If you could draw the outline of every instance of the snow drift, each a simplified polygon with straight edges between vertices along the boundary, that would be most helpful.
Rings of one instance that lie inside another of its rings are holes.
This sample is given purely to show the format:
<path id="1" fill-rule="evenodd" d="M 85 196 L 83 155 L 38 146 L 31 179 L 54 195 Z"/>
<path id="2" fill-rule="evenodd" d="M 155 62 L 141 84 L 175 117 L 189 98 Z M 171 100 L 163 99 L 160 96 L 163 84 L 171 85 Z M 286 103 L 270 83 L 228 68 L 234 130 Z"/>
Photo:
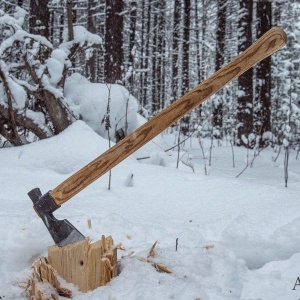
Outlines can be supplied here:
<path id="1" fill-rule="evenodd" d="M 213 164 L 208 177 L 203 174 L 203 162 L 199 157 L 200 150 L 194 139 L 187 150 L 194 156 L 195 172 L 180 163 L 180 170 L 175 169 L 176 154 L 168 157 L 169 161 L 164 167 L 151 164 L 140 164 L 133 155 L 112 170 L 112 190 L 107 190 L 107 174 L 102 177 L 62 206 L 54 215 L 59 219 L 66 218 L 82 232 L 96 241 L 103 235 L 112 235 L 116 243 L 121 242 L 126 251 L 119 251 L 120 274 L 107 285 L 82 295 L 72 287 L 75 299 L 178 299 L 182 300 L 191 299 L 219 300 L 230 299 L 254 299 L 275 300 L 298 299 L 300 295 L 298 285 L 293 291 L 299 272 L 300 254 L 299 237 L 299 161 L 291 160 L 289 188 L 284 188 L 282 176 L 283 156 L 275 162 L 270 161 L 273 153 L 270 149 L 265 149 L 256 160 L 254 166 L 238 179 L 234 176 L 245 166 L 246 150 L 242 148 L 235 148 L 236 169 L 230 168 L 231 148 L 225 146 L 213 148 Z M 26 293 L 19 285 L 25 282 L 29 276 L 31 263 L 38 257 L 47 255 L 47 247 L 54 244 L 49 233 L 32 208 L 32 204 L 26 193 L 37 186 L 44 194 L 108 148 L 108 141 L 97 134 L 82 121 L 77 121 L 62 133 L 49 139 L 24 146 L 0 150 L 1 205 L 0 214 L 0 296 L 4 299 L 25 299 Z M 151 263 L 139 260 L 146 257 L 151 246 L 156 240 L 160 241 L 155 250 L 155 262 L 164 264 L 171 270 L 171 274 L 157 272 Z M 163 140 L 171 146 L 174 136 L 165 135 Z M 134 181 L 132 185 L 127 184 L 128 174 L 133 174 Z M 88 226 L 88 218 L 92 223 L 92 230 Z"/>

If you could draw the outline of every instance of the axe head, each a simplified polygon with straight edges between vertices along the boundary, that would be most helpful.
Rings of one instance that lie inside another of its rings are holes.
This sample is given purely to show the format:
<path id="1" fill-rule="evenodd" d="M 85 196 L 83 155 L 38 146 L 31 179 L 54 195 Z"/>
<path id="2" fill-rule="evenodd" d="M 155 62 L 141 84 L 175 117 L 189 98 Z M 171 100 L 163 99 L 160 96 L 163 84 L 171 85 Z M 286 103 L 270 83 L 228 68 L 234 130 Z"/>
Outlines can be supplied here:
<path id="1" fill-rule="evenodd" d="M 54 217 L 53 212 L 61 206 L 57 205 L 49 192 L 44 195 L 43 196 L 39 188 L 34 188 L 36 189 L 31 190 L 28 194 L 33 203 L 34 208 L 36 212 L 40 217 L 43 221 L 57 246 L 61 247 L 84 240 L 86 238 L 67 220 L 58 220 Z"/>

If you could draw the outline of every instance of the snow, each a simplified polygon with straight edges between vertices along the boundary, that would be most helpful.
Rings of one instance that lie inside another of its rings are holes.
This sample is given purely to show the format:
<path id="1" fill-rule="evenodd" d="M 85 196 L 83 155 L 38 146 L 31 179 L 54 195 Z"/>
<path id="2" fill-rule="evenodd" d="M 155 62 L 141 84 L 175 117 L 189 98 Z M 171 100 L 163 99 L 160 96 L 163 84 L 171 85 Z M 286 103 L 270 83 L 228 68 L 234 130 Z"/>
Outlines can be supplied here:
<path id="1" fill-rule="evenodd" d="M 11 27 L 11 30 L 5 32 L 9 35 L 7 36 L 9 36 L 15 31 L 22 28 L 20 27 L 23 25 L 26 12 L 25 10 L 19 7 L 16 7 L 14 15 L 14 17 L 12 17 L 8 15 L 2 10 L 0 10 L 0 25 L 8 26 Z"/>
<path id="2" fill-rule="evenodd" d="M 120 274 L 106 286 L 84 294 L 73 289 L 74 299 L 221 299 L 283 299 L 300 299 L 300 287 L 295 284 L 299 275 L 300 251 L 299 229 L 300 225 L 299 202 L 300 161 L 294 158 L 294 152 L 290 152 L 288 189 L 284 187 L 283 167 L 284 153 L 275 162 L 271 159 L 275 154 L 271 148 L 264 149 L 255 160 L 252 168 L 248 168 L 242 175 L 236 178 L 247 162 L 247 155 L 252 155 L 251 151 L 244 148 L 234 148 L 236 168 L 232 168 L 231 146 L 214 147 L 212 151 L 212 164 L 209 177 L 204 174 L 204 164 L 197 139 L 185 143 L 184 148 L 193 162 L 195 171 L 181 162 L 176 170 L 177 151 L 164 153 L 160 147 L 170 148 L 175 140 L 174 135 L 165 133 L 128 158 L 112 170 L 112 189 L 108 190 L 108 174 L 102 177 L 62 206 L 54 215 L 59 219 L 67 218 L 79 231 L 97 241 L 103 235 L 112 235 L 116 243 L 121 243 L 126 250 L 118 252 Z M 26 193 L 38 186 L 44 193 L 53 188 L 107 149 L 109 142 L 82 121 L 77 121 L 59 135 L 24 146 L 0 150 L 1 205 L 0 216 L 0 298 L 5 299 L 26 299 L 26 292 L 19 286 L 28 279 L 32 262 L 38 257 L 47 255 L 47 247 L 54 244 L 43 223 L 33 210 L 31 201 Z M 158 240 L 153 261 L 164 264 L 171 270 L 171 274 L 157 272 L 152 263 L 141 259 L 147 257 L 150 247 Z M 205 153 L 211 142 L 204 140 Z M 142 156 L 150 156 L 150 160 L 136 160 Z M 92 223 L 92 229 L 88 227 L 88 218 Z M 137 125 L 144 121 L 140 118 Z M 176 252 L 176 238 L 178 243 Z"/>
<path id="3" fill-rule="evenodd" d="M 8 73 L 6 64 L 2 61 L 0 61 L 0 66 L 3 76 L 5 76 L 6 81 L 9 87 L 10 87 L 12 99 L 12 106 L 17 109 L 23 108 L 26 100 L 26 93 L 24 89 L 10 78 Z M 1 98 L 0 102 L 1 104 L 8 103 L 8 101 L 6 93 L 5 93 L 3 84 L 1 81 L 0 86 L 0 94 Z"/>
<path id="4" fill-rule="evenodd" d="M 1 42 L 0 51 L 0 56 L 2 56 L 5 51 L 9 48 L 16 42 L 28 41 L 29 39 L 32 40 L 36 41 L 37 43 L 47 47 L 50 49 L 52 49 L 52 45 L 46 38 L 39 35 L 30 34 L 27 32 L 20 29 L 14 33 L 14 35 Z"/>
<path id="5" fill-rule="evenodd" d="M 78 44 L 81 46 L 85 46 L 89 47 L 95 45 L 101 45 L 102 43 L 102 39 L 99 35 L 91 33 L 87 29 L 82 26 L 74 26 L 73 28 L 74 38 L 71 42 L 67 42 L 68 38 L 68 31 L 64 29 L 64 43 L 60 44 L 59 48 L 63 50 L 64 51 L 71 49 L 71 47 L 75 45 L 73 44 Z"/>
<path id="6" fill-rule="evenodd" d="M 115 84 L 108 84 L 90 83 L 86 78 L 77 73 L 75 73 L 66 80 L 65 89 L 65 93 L 70 109 L 75 112 L 96 132 L 103 137 L 108 137 L 108 132 L 105 128 L 105 122 L 102 122 L 107 113 L 107 105 L 109 100 L 110 112 L 110 136 L 113 141 L 115 141 L 115 132 L 121 128 L 126 132 L 126 119 L 128 124 L 127 132 L 130 133 L 134 131 L 137 127 L 138 115 L 137 117 L 138 104 L 136 99 L 123 86 Z M 125 116 L 127 110 L 127 120 Z"/>
<path id="7" fill-rule="evenodd" d="M 25 113 L 26 117 L 30 118 L 31 120 L 37 124 L 45 124 L 45 117 L 43 113 L 39 112 L 35 112 L 29 109 L 27 109 Z M 46 126 L 41 127 L 45 130 L 47 130 L 48 133 L 51 137 L 51 134 L 49 130 L 48 131 Z"/>
<path id="8" fill-rule="evenodd" d="M 52 57 L 47 60 L 47 66 L 50 77 L 49 82 L 54 86 L 56 86 L 59 82 L 61 80 L 65 64 L 68 58 L 67 53 L 59 49 L 56 49 L 52 51 L 51 56 Z"/>

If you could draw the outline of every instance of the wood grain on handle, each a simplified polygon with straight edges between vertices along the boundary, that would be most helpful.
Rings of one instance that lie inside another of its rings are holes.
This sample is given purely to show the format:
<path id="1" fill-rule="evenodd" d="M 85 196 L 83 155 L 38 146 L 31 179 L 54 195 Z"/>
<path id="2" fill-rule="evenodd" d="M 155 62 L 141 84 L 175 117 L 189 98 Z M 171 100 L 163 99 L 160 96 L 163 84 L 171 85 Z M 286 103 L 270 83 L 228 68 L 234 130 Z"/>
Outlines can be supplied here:
<path id="1" fill-rule="evenodd" d="M 108 171 L 167 128 L 182 117 L 218 91 L 228 83 L 262 60 L 275 52 L 285 45 L 286 41 L 286 34 L 281 28 L 273 27 L 245 51 L 222 68 L 185 95 L 166 108 L 146 123 L 101 155 L 67 179 L 50 192 L 56 204 L 61 205 Z"/>

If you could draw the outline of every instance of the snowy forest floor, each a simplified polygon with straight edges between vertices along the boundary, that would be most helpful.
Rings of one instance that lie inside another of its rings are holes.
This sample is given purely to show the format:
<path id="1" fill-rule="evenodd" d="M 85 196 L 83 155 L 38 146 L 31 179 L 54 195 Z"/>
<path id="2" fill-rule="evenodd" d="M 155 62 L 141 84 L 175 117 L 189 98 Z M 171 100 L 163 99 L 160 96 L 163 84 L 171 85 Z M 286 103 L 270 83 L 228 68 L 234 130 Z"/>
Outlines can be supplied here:
<path id="1" fill-rule="evenodd" d="M 209 175 L 204 175 L 204 163 L 198 140 L 187 141 L 184 147 L 193 157 L 194 171 L 182 163 L 176 168 L 177 153 L 164 154 L 157 145 L 166 148 L 174 145 L 175 135 L 165 135 L 147 145 L 112 170 L 112 189 L 108 190 L 108 174 L 104 176 L 62 206 L 54 215 L 59 219 L 68 219 L 79 231 L 95 240 L 100 239 L 102 234 L 111 235 L 116 243 L 121 243 L 126 250 L 118 252 L 120 274 L 107 285 L 85 294 L 80 293 L 73 288 L 75 299 L 147 299 L 217 300 L 231 299 L 296 300 L 300 298 L 300 282 L 296 285 L 300 272 L 300 159 L 295 160 L 296 152 L 290 152 L 288 188 L 284 187 L 284 155 L 283 151 L 275 162 L 271 159 L 277 155 L 271 148 L 263 150 L 255 160 L 254 165 L 237 178 L 247 163 L 247 149 L 234 147 L 236 168 L 232 167 L 231 147 L 225 144 L 212 148 L 212 165 L 209 169 Z M 18 285 L 28 279 L 32 262 L 38 257 L 47 255 L 47 249 L 53 242 L 47 230 L 32 208 L 32 203 L 26 193 L 37 186 L 44 193 L 54 188 L 73 173 L 107 149 L 108 141 L 102 138 L 81 121 L 77 121 L 60 135 L 25 146 L 0 150 L 0 176 L 1 180 L 0 197 L 0 299 L 26 299 L 26 292 Z M 173 273 L 159 273 L 150 263 L 137 259 L 147 256 L 150 248 L 157 239 L 155 262 L 165 264 Z M 135 157 L 143 157 L 150 154 L 151 158 L 137 161 Z M 92 229 L 88 228 L 88 218 L 92 223 Z M 133 181 L 128 180 L 133 173 Z M 249 151 L 250 160 L 253 152 Z M 205 152 L 209 145 L 207 140 Z"/>

